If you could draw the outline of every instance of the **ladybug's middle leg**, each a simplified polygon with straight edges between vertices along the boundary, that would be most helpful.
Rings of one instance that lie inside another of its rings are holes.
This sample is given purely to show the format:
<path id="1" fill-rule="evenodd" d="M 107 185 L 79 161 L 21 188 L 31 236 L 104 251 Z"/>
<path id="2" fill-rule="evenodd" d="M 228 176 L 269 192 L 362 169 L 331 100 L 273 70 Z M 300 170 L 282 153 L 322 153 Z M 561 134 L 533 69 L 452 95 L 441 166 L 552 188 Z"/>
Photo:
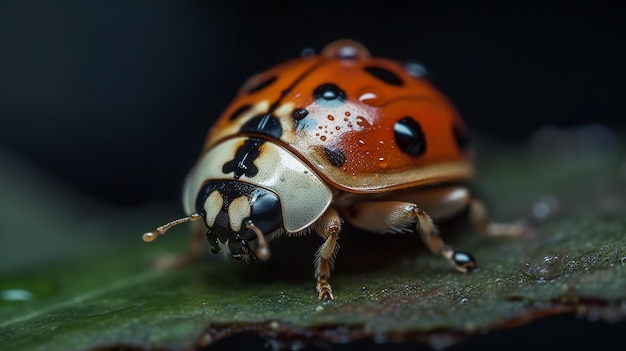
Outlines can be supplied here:
<path id="1" fill-rule="evenodd" d="M 439 235 L 439 231 L 432 219 L 428 214 L 419 208 L 414 203 L 399 201 L 377 201 L 373 202 L 361 202 L 355 203 L 344 217 L 357 227 L 367 230 L 377 232 L 412 232 L 416 229 L 420 234 L 423 241 L 432 252 L 441 255 L 449 261 L 457 270 L 464 273 L 469 272 L 477 268 L 476 262 L 470 254 L 452 249 L 450 246 L 446 245 Z"/>
<path id="2" fill-rule="evenodd" d="M 331 271 L 333 267 L 336 254 L 339 248 L 338 242 L 338 235 L 341 229 L 342 221 L 339 215 L 333 207 L 327 209 L 323 216 L 315 222 L 315 230 L 325 241 L 319 248 L 316 254 L 315 269 L 315 276 L 317 280 L 317 288 L 319 300 L 324 301 L 330 301 L 334 299 L 331 286 L 328 281 Z"/>

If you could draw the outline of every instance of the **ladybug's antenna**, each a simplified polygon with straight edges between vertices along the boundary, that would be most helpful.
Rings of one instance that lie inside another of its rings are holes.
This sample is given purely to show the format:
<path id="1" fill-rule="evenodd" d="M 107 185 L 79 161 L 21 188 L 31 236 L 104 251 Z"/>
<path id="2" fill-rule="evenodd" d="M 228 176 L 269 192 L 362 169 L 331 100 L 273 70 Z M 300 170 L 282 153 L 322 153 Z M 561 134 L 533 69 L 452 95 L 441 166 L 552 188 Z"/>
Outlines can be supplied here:
<path id="1" fill-rule="evenodd" d="M 260 260 L 264 261 L 269 259 L 270 255 L 269 247 L 267 242 L 261 230 L 257 227 L 255 225 L 252 220 L 247 220 L 245 224 L 247 228 L 253 231 L 257 236 L 258 242 L 258 246 L 256 251 L 256 255 Z"/>
<path id="2" fill-rule="evenodd" d="M 164 225 L 159 227 L 154 231 L 148 232 L 143 234 L 143 240 L 146 242 L 150 242 L 156 239 L 160 235 L 164 234 L 168 230 L 176 225 L 192 221 L 198 220 L 202 218 L 200 214 L 194 213 L 189 216 L 178 219 L 170 222 Z"/>

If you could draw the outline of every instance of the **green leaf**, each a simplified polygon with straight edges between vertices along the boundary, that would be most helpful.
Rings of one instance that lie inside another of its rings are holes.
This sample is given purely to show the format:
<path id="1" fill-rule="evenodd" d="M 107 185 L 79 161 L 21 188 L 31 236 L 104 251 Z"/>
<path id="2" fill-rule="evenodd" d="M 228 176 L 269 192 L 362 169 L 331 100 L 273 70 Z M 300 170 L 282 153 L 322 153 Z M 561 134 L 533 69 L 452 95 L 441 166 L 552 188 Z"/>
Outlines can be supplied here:
<path id="1" fill-rule="evenodd" d="M 282 237 L 270 242 L 272 257 L 268 262 L 249 264 L 228 262 L 207 254 L 200 263 L 163 272 L 149 268 L 150 261 L 162 255 L 185 252 L 189 227 L 179 226 L 152 244 L 141 243 L 141 233 L 177 216 L 176 210 L 155 207 L 132 212 L 112 211 L 37 177 L 38 172 L 21 166 L 5 154 L 3 161 L 14 163 L 0 174 L 4 205 L 0 278 L 0 344 L 4 350 L 82 350 L 120 346 L 144 349 L 186 349 L 210 345 L 224 338 L 245 331 L 288 344 L 297 340 L 319 340 L 337 344 L 367 338 L 380 342 L 423 341 L 439 348 L 457 343 L 468 337 L 527 324 L 550 315 L 571 313 L 594 319 L 622 322 L 626 316 L 626 273 L 625 166 L 623 154 L 598 162 L 581 165 L 554 154 L 534 156 L 525 149 L 487 144 L 481 146 L 481 177 L 476 187 L 497 220 L 526 219 L 535 230 L 522 238 L 493 238 L 478 235 L 463 218 L 442 224 L 442 234 L 449 244 L 473 253 L 481 268 L 473 274 L 458 274 L 446 261 L 427 252 L 417 235 L 372 235 L 348 227 L 341 235 L 341 247 L 331 281 L 337 299 L 327 304 L 317 302 L 313 272 L 313 256 L 321 241 L 313 235 L 306 237 Z"/>

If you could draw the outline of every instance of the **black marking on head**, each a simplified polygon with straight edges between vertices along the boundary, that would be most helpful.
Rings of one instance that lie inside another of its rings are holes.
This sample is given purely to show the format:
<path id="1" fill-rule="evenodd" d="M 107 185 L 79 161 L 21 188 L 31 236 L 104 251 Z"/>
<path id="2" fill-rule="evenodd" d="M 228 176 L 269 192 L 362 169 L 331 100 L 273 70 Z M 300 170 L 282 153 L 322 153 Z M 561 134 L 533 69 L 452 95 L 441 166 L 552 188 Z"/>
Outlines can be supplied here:
<path id="1" fill-rule="evenodd" d="M 401 150 L 407 154 L 413 156 L 418 156 L 422 154 L 426 151 L 426 142 L 424 134 L 419 123 L 411 117 L 407 116 L 394 123 L 394 135 L 396 143 Z"/>
<path id="2" fill-rule="evenodd" d="M 232 257 L 236 260 L 242 260 L 242 255 L 247 255 L 251 253 L 248 243 L 244 238 L 243 240 L 239 233 L 232 233 L 232 235 L 229 239 L 228 247 Z"/>
<path id="3" fill-rule="evenodd" d="M 241 116 L 244 113 L 249 110 L 252 106 L 251 104 L 245 104 L 236 109 L 229 117 L 229 120 L 233 121 L 234 120 Z"/>
<path id="4" fill-rule="evenodd" d="M 402 79 L 397 75 L 393 72 L 385 68 L 376 66 L 368 66 L 363 69 L 374 77 L 388 84 L 396 86 L 402 86 L 404 83 Z"/>
<path id="5" fill-rule="evenodd" d="M 279 119 L 272 115 L 270 112 L 266 114 L 260 115 L 254 117 L 249 120 L 241 127 L 240 132 L 256 133 L 261 134 L 267 135 L 276 139 L 279 139 L 282 135 L 282 127 Z"/>
<path id="6" fill-rule="evenodd" d="M 276 81 L 278 77 L 276 76 L 272 76 L 268 78 L 247 89 L 247 93 L 251 94 L 259 91 L 265 88 L 270 85 Z"/>
<path id="7" fill-rule="evenodd" d="M 301 120 L 307 116 L 309 111 L 304 108 L 298 108 L 300 109 L 295 109 L 292 113 L 292 117 L 297 121 Z"/>
<path id="8" fill-rule="evenodd" d="M 345 163 L 346 161 L 346 157 L 342 150 L 338 148 L 333 149 L 325 148 L 324 149 L 324 153 L 326 157 L 334 167 L 342 167 Z"/>
<path id="9" fill-rule="evenodd" d="M 336 85 L 332 83 L 324 83 L 316 88 L 313 93 L 314 98 L 319 102 L 337 102 L 342 103 L 346 100 L 346 96 L 345 92 Z"/>
<path id="10" fill-rule="evenodd" d="M 210 251 L 215 254 L 219 253 L 221 251 L 220 250 L 217 239 L 218 239 L 217 234 L 210 228 L 209 227 L 206 234 L 207 240 L 210 244 Z"/>
<path id="11" fill-rule="evenodd" d="M 453 133 L 454 139 L 457 145 L 461 151 L 464 151 L 468 149 L 470 144 L 469 137 L 469 136 L 466 130 L 457 124 L 456 123 L 453 127 Z"/>
<path id="12" fill-rule="evenodd" d="M 225 163 L 222 168 L 223 173 L 227 174 L 233 172 L 234 172 L 234 178 L 238 179 L 243 175 L 249 178 L 253 177 L 258 173 L 258 169 L 253 162 L 260 154 L 260 147 L 266 141 L 256 138 L 248 138 L 237 150 L 234 159 Z"/>

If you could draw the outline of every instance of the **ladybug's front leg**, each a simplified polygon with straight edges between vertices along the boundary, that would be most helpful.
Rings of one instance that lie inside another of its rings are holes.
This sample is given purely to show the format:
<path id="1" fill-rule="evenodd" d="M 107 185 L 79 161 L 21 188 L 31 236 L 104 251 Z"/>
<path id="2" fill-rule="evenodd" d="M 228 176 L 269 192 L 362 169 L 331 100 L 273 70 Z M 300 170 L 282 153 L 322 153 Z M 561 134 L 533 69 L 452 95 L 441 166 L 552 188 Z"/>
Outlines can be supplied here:
<path id="1" fill-rule="evenodd" d="M 409 202 L 395 201 L 379 201 L 375 202 L 360 202 L 353 205 L 351 211 L 347 214 L 346 219 L 356 226 L 363 229 L 376 232 L 414 232 L 413 224 L 419 232 L 423 241 L 432 252 L 441 255 L 449 261 L 458 271 L 465 273 L 470 272 L 478 267 L 473 257 L 468 253 L 457 251 L 446 245 L 439 235 L 438 229 L 429 215 L 414 204 Z"/>
<path id="2" fill-rule="evenodd" d="M 333 207 L 327 209 L 324 215 L 315 222 L 315 231 L 325 240 L 316 253 L 315 270 L 315 276 L 317 280 L 317 288 L 319 300 L 324 302 L 333 300 L 334 298 L 331 287 L 328 281 L 332 269 L 334 265 L 334 260 L 339 247 L 337 242 L 339 233 L 341 229 L 342 221 L 339 215 Z"/>

